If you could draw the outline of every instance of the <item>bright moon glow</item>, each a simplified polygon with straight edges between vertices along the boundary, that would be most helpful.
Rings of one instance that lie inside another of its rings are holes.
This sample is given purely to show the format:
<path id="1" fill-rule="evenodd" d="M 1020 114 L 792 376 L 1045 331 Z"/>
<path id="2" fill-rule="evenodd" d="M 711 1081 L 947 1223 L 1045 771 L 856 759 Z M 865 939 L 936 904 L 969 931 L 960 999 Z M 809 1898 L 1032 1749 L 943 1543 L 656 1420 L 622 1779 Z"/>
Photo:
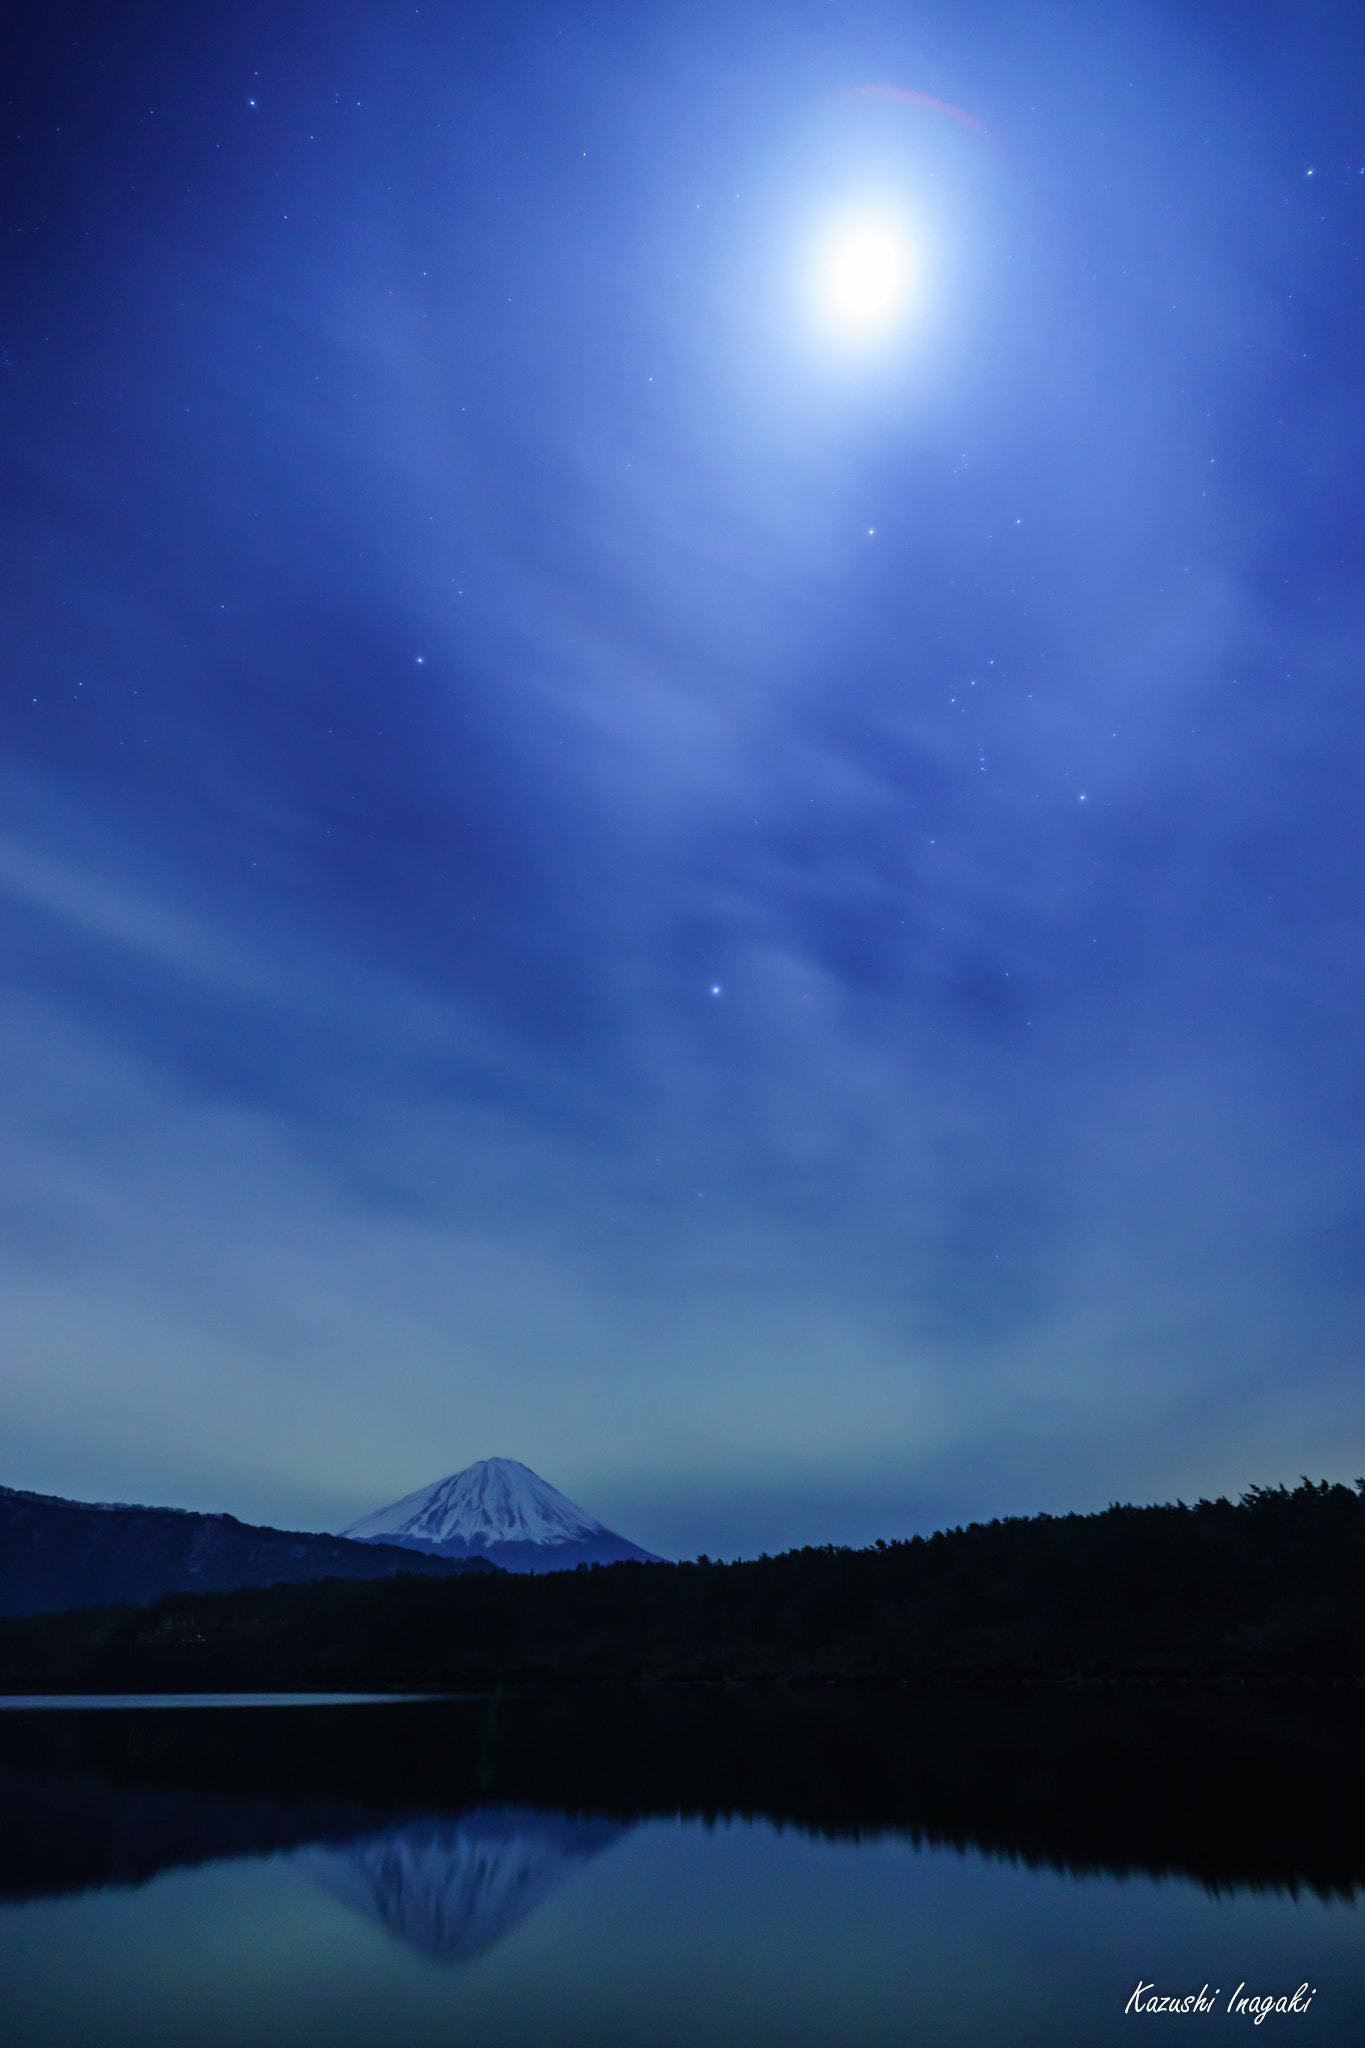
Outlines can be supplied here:
<path id="1" fill-rule="evenodd" d="M 908 238 L 898 226 L 890 221 L 865 218 L 845 223 L 826 243 L 817 273 L 817 298 L 826 322 L 848 337 L 870 337 L 889 329 L 904 311 L 914 280 L 915 267 Z"/>

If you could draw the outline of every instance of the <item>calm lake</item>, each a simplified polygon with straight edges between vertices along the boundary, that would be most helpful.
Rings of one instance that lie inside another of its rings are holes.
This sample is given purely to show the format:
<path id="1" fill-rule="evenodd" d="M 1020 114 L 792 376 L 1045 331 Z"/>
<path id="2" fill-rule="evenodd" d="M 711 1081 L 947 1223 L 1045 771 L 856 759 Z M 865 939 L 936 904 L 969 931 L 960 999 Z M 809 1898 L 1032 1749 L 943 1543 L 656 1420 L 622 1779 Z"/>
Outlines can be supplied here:
<path id="1" fill-rule="evenodd" d="M 0 2037 L 8 2048 L 381 2048 L 744 2044 L 744 2048 L 880 2048 L 880 2044 L 1084 2044 L 1147 2038 L 1240 2039 L 1255 2020 L 1226 2012 L 1229 1998 L 1304 1994 L 1306 2011 L 1269 2015 L 1257 2037 L 1356 2044 L 1365 2039 L 1365 1832 L 1361 1829 L 1362 1704 L 1354 1697 L 960 1695 L 718 1687 L 390 1701 L 18 1706 L 0 1712 Z M 1140 1981 L 1157 1995 L 1208 1992 L 1214 2009 L 1181 2017 L 1124 2011 Z"/>

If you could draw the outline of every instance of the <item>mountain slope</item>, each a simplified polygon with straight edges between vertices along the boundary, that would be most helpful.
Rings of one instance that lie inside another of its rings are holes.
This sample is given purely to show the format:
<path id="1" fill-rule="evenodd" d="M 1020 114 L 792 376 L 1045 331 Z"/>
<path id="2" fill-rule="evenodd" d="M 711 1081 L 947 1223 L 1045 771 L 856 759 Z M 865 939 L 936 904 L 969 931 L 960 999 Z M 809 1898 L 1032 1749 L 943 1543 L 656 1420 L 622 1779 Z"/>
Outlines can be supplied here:
<path id="1" fill-rule="evenodd" d="M 434 1553 L 415 1556 L 410 1548 L 356 1543 L 329 1535 L 285 1531 L 244 1524 L 232 1516 L 144 1506 L 83 1503 L 0 1487 L 0 1615 L 39 1614 L 90 1605 L 152 1601 L 169 1592 L 218 1591 L 283 1582 L 299 1583 L 330 1577 L 381 1578 L 400 1572 L 451 1573 L 462 1566 Z"/>
<path id="2" fill-rule="evenodd" d="M 572 1569 L 580 1562 L 659 1561 L 654 1556 L 610 1530 L 519 1461 L 497 1457 L 478 1462 L 361 1519 L 343 1532 L 345 1537 L 365 1543 L 388 1543 L 447 1558 L 483 1558 L 510 1570 L 539 1572 Z"/>

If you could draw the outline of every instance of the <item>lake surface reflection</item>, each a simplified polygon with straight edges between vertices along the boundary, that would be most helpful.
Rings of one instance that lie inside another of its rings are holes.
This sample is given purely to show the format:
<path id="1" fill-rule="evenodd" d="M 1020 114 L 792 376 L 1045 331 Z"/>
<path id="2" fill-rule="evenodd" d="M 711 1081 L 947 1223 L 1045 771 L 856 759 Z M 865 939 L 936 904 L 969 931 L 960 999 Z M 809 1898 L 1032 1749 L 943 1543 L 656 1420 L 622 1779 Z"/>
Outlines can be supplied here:
<path id="1" fill-rule="evenodd" d="M 1223 2039 L 1254 2022 L 1225 2010 L 1239 1983 L 1255 1997 L 1312 1989 L 1307 2011 L 1264 2022 L 1295 2040 L 1365 2040 L 1363 1706 L 1355 1697 L 1097 1696 L 657 1688 L 377 1704 L 17 1710 L 0 1715 L 0 2035 L 8 2048 L 289 2048 L 451 2043 L 601 2047 L 694 2043 L 873 2048 L 886 2044 L 1091 2044 L 1152 2029 Z M 1124 2014 L 1138 1982 L 1181 1995 L 1208 1987 L 1214 2010 L 1188 2017 Z"/>
<path id="2" fill-rule="evenodd" d="M 327 1892 L 431 1959 L 464 1962 L 485 1954 L 547 1900 L 585 1862 L 629 1831 L 621 1824 L 514 1808 L 479 1809 L 454 1821 L 422 1819 L 340 1846 L 301 1851 L 300 1865 Z"/>

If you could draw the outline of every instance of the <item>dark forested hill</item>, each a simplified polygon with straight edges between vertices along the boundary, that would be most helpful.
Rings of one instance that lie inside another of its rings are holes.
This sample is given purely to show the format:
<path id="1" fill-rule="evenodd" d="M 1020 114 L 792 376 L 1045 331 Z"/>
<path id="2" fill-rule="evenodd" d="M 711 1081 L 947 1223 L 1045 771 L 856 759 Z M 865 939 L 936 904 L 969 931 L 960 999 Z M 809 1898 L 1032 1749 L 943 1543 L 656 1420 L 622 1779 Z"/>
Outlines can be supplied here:
<path id="1" fill-rule="evenodd" d="M 1257 1488 L 1240 1499 L 991 1522 L 857 1551 L 817 1547 L 735 1564 L 619 1564 L 536 1578 L 492 1575 L 445 1582 L 402 1577 L 374 1585 L 341 1582 L 162 1600 L 149 1610 L 105 1610 L 0 1623 L 0 1690 L 180 1690 L 331 1688 L 437 1689 L 507 1680 L 771 1678 L 824 1679 L 1365 1680 L 1365 1488 L 1305 1482 L 1294 1490 Z"/>
<path id="2" fill-rule="evenodd" d="M 301 1583 L 334 1575 L 370 1579 L 417 1571 L 445 1577 L 465 1567 L 442 1559 L 417 1558 L 407 1549 L 244 1524 L 227 1514 L 205 1514 L 158 1507 L 89 1504 L 0 1487 L 0 1615 L 34 1614 L 111 1602 L 148 1602 L 172 1591 L 217 1592 L 284 1581 Z"/>

